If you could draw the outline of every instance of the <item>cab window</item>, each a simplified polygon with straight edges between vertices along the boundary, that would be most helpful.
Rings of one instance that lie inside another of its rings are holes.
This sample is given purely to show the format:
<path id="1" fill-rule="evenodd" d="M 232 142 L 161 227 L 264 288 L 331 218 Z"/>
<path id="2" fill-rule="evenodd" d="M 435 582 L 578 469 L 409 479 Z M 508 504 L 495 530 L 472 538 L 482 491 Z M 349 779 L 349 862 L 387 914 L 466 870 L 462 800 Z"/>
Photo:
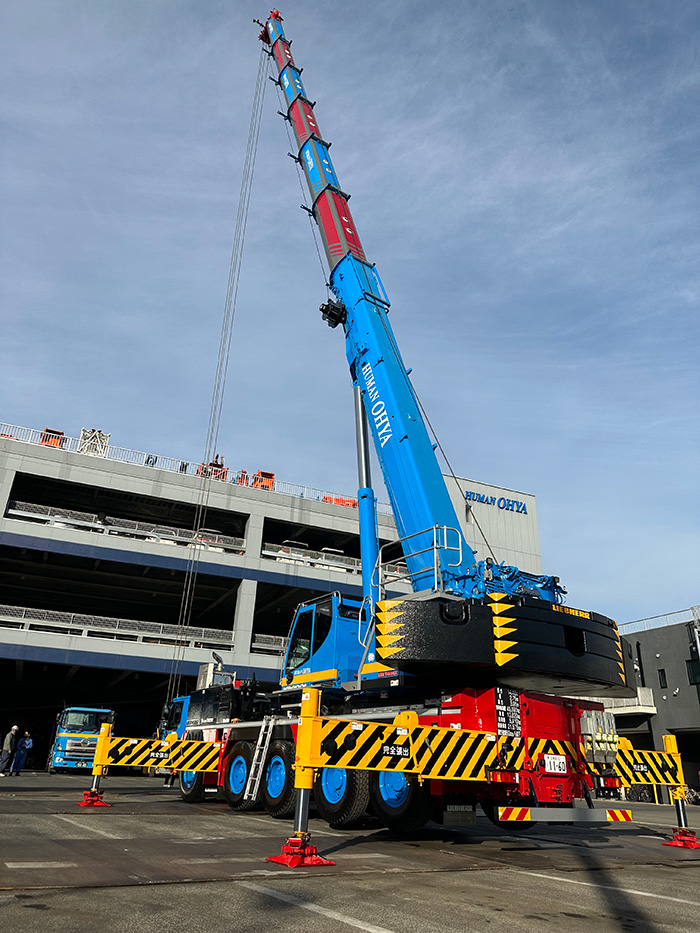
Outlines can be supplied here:
<path id="1" fill-rule="evenodd" d="M 315 654 L 326 640 L 331 629 L 332 615 L 332 603 L 328 602 L 316 606 L 315 615 L 315 621 L 313 637 L 313 653 Z"/>
<path id="2" fill-rule="evenodd" d="M 313 607 L 299 612 L 292 634 L 288 657 L 287 670 L 291 671 L 296 669 L 309 659 L 311 650 L 312 625 L 313 621 Z"/>

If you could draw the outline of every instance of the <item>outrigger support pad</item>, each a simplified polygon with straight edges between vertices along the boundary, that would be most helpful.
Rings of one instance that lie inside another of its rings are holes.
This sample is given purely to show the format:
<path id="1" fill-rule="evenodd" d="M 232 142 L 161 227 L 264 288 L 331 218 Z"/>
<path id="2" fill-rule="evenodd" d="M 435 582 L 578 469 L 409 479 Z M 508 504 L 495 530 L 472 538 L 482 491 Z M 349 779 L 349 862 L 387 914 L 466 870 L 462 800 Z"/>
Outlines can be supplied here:
<path id="1" fill-rule="evenodd" d="M 93 778 L 91 788 L 83 792 L 83 799 L 77 803 L 78 806 L 85 807 L 110 807 L 112 804 L 104 802 L 102 798 L 103 794 L 99 789 L 101 778 L 104 771 L 103 767 L 99 765 L 93 765 Z"/>
<path id="2" fill-rule="evenodd" d="M 105 802 L 102 798 L 103 792 L 93 788 L 83 791 L 83 797 L 82 801 L 77 802 L 77 805 L 83 807 L 110 807 L 112 804 Z"/>
<path id="3" fill-rule="evenodd" d="M 309 688 L 302 693 L 300 716 L 297 737 L 297 758 L 295 768 L 296 801 L 293 833 L 283 845 L 279 856 L 267 857 L 267 861 L 283 864 L 288 867 L 333 866 L 335 862 L 318 855 L 316 846 L 311 845 L 311 836 L 309 830 L 309 808 L 314 772 L 308 760 L 310 754 L 311 732 L 320 712 L 320 691 L 316 688 Z"/>
<path id="4" fill-rule="evenodd" d="M 669 840 L 664 842 L 663 845 L 694 849 L 700 848 L 700 842 L 698 841 L 696 832 L 688 827 L 688 823 L 685 802 L 685 786 L 675 787 L 670 789 L 670 795 L 674 802 L 675 806 L 678 825 L 674 830 L 673 837 Z"/>
<path id="5" fill-rule="evenodd" d="M 693 849 L 700 849 L 700 841 L 698 841 L 696 832 L 686 827 L 678 827 L 674 829 L 672 838 L 662 843 L 663 845 Z"/>
<path id="6" fill-rule="evenodd" d="M 267 861 L 279 863 L 291 868 L 313 866 L 335 866 L 335 862 L 318 855 L 316 846 L 310 844 L 310 833 L 296 834 L 288 838 L 287 842 L 282 845 L 280 856 L 267 857 Z"/>

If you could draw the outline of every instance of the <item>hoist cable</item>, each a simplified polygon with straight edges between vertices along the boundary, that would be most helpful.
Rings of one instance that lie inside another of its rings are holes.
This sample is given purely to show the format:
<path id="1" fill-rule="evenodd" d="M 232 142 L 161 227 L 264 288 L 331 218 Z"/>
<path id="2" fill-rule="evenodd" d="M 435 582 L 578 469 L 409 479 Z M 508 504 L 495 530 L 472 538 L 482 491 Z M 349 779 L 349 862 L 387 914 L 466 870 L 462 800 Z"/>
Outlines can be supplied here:
<path id="1" fill-rule="evenodd" d="M 235 228 L 210 412 L 201 471 L 201 482 L 193 525 L 193 541 L 189 553 L 178 617 L 176 641 L 173 651 L 167 694 L 167 703 L 180 691 L 185 648 L 184 630 L 190 624 L 202 545 L 199 539 L 205 525 L 211 487 L 215 469 L 211 464 L 218 442 L 233 328 L 240 278 L 240 273 L 261 121 L 267 68 L 267 52 L 261 49 L 252 108 Z"/>

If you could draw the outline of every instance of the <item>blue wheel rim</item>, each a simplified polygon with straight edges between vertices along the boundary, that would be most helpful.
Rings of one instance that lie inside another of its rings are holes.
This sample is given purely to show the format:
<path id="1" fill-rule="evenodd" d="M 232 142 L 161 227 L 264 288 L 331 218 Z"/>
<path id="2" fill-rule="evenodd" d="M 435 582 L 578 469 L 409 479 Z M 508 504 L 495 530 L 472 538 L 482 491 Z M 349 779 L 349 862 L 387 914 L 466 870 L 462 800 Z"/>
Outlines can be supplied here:
<path id="1" fill-rule="evenodd" d="M 409 795 L 409 784 L 403 773 L 399 772 L 379 772 L 378 788 L 381 798 L 387 807 L 392 808 L 399 808 L 404 804 Z"/>
<path id="2" fill-rule="evenodd" d="M 342 800 L 347 788 L 347 773 L 345 769 L 328 768 L 324 768 L 321 773 L 321 789 L 324 797 L 329 804 L 338 804 Z"/>
<path id="3" fill-rule="evenodd" d="M 229 771 L 229 787 L 232 793 L 236 795 L 241 794 L 244 790 L 246 785 L 248 772 L 247 763 L 245 759 L 242 755 L 238 755 L 233 761 Z"/>
<path id="4" fill-rule="evenodd" d="M 182 771 L 181 774 L 182 783 L 185 789 L 189 790 L 194 786 L 197 776 L 197 772 L 193 771 Z"/>
<path id="5" fill-rule="evenodd" d="M 268 794 L 271 798 L 275 799 L 281 795 L 285 786 L 287 774 L 287 769 L 284 760 L 279 756 L 274 756 L 270 761 L 267 768 L 266 777 L 266 786 Z"/>

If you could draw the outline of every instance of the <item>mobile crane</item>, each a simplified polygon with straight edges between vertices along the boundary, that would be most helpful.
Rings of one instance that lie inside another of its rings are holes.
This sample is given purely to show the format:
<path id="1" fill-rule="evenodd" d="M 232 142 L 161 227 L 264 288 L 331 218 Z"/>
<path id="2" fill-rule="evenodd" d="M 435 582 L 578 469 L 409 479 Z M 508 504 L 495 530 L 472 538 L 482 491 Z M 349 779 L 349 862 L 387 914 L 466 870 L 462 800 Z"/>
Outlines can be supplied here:
<path id="1" fill-rule="evenodd" d="M 531 574 L 491 559 L 479 561 L 465 539 L 388 318 L 389 302 L 375 266 L 367 260 L 344 193 L 284 31 L 279 11 L 273 10 L 259 34 L 276 65 L 287 112 L 282 114 L 294 132 L 299 152 L 293 156 L 304 172 L 330 271 L 330 298 L 319 308 L 329 327 L 342 327 L 355 396 L 363 599 L 353 599 L 333 593 L 297 607 L 278 690 L 240 682 L 197 690 L 190 698 L 184 739 L 221 743 L 218 772 L 180 771 L 180 792 L 187 801 L 202 799 L 205 785 L 221 786 L 232 809 L 243 810 L 261 801 L 273 816 L 289 816 L 293 808 L 296 717 L 302 691 L 311 687 L 323 689 L 324 714 L 339 717 L 338 736 L 350 718 L 361 732 L 363 720 L 392 721 L 398 712 L 410 710 L 419 726 L 435 728 L 442 744 L 444 729 L 461 730 L 459 751 L 448 742 L 430 752 L 437 756 L 430 780 L 417 780 L 388 766 L 409 751 L 401 742 L 387 747 L 362 771 L 361 742 L 355 760 L 343 755 L 356 740 L 340 743 L 329 734 L 324 746 L 348 765 L 318 769 L 313 791 L 320 814 L 334 826 L 347 824 L 369 807 L 393 829 L 413 829 L 441 811 L 470 810 L 478 801 L 488 816 L 498 822 L 501 805 L 527 804 L 558 819 L 581 798 L 592 808 L 591 789 L 613 791 L 622 783 L 612 768 L 619 750 L 612 717 L 594 702 L 567 700 L 566 696 L 634 696 L 631 650 L 609 617 L 563 605 L 564 590 L 556 576 Z M 370 436 L 388 489 L 406 569 L 399 573 L 377 541 L 376 501 L 370 479 Z"/>

